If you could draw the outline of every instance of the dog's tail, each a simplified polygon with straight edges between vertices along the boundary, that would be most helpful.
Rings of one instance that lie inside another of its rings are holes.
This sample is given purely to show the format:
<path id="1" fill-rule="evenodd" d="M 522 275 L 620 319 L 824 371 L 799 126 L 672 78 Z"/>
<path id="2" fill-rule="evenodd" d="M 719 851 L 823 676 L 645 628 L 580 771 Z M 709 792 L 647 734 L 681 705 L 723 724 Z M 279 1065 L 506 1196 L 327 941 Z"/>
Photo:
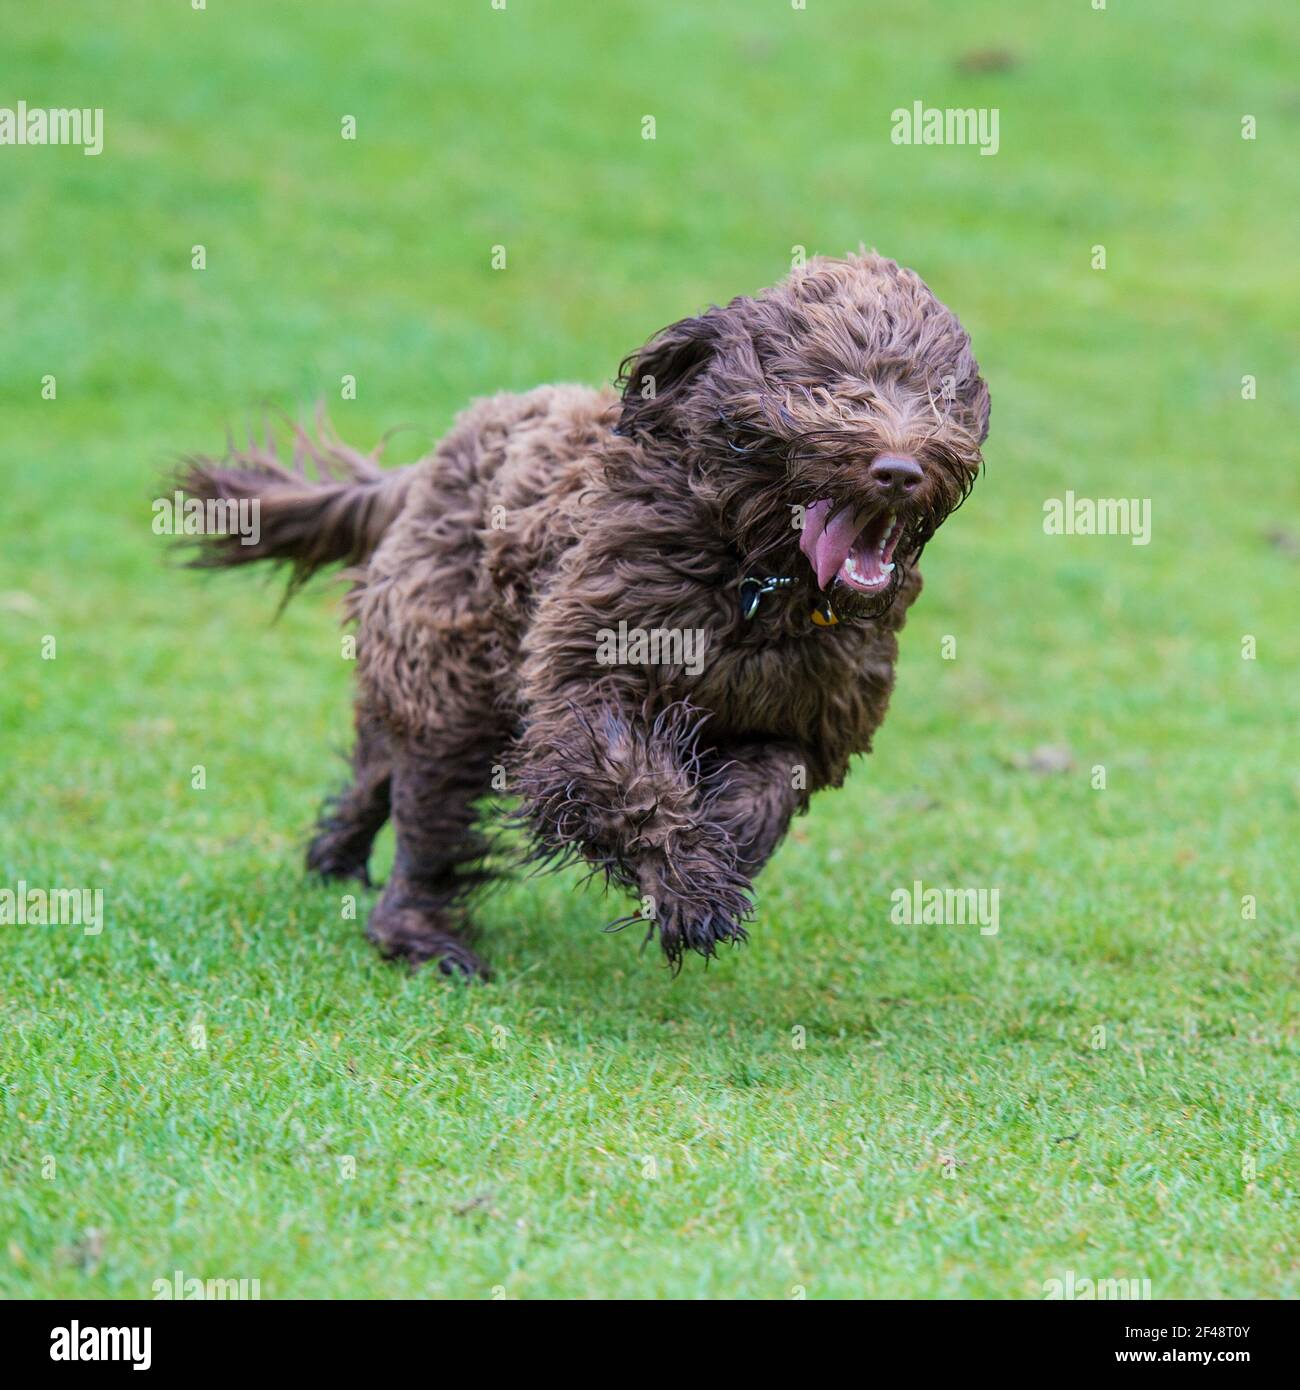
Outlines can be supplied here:
<path id="1" fill-rule="evenodd" d="M 293 425 L 294 445 L 289 467 L 285 466 L 269 433 L 265 445 L 252 441 L 243 449 L 230 442 L 226 456 L 219 461 L 201 456 L 187 458 L 174 481 L 189 511 L 191 502 L 201 503 L 203 524 L 186 538 L 195 548 L 187 563 L 194 568 L 229 568 L 264 560 L 290 567 L 286 601 L 315 573 L 337 562 L 353 566 L 366 562 L 402 508 L 413 476 L 413 467 L 384 470 L 378 464 L 383 442 L 367 455 L 341 442 L 322 418 L 314 440 L 299 425 Z M 312 464 L 315 477 L 308 475 L 307 464 Z"/>

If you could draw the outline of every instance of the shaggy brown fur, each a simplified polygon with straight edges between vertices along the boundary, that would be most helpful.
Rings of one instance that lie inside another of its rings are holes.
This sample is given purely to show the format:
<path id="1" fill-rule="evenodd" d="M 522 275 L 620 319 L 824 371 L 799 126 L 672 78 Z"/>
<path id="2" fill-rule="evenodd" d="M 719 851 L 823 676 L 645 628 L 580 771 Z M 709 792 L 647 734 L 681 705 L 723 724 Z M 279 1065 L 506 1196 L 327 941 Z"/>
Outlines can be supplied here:
<path id="1" fill-rule="evenodd" d="M 875 255 L 813 260 L 774 288 L 669 326 L 623 363 L 620 393 L 559 385 L 474 403 L 428 459 L 391 472 L 333 440 L 299 446 L 314 458 L 321 482 L 257 449 L 192 464 L 183 482 L 193 496 L 261 498 L 261 543 L 208 537 L 198 563 L 224 566 L 262 558 L 290 563 L 294 584 L 333 561 L 353 565 L 347 615 L 357 623 L 359 689 L 353 783 L 324 814 L 307 863 L 322 875 L 365 877 L 371 841 L 390 814 L 398 836 L 395 868 L 370 918 L 367 935 L 387 954 L 472 974 L 483 969 L 466 942 L 464 897 L 486 874 L 477 806 L 503 779 L 540 859 L 580 858 L 641 898 L 639 913 L 672 962 L 744 937 L 752 880 L 814 791 L 842 783 L 853 754 L 867 751 L 890 699 L 900 627 L 922 584 L 916 563 L 924 545 L 976 481 L 990 403 L 965 331 L 916 274 Z M 601 661 L 621 621 L 629 631 L 703 634 L 702 662 L 670 647 L 658 663 Z M 744 615 L 758 580 L 781 579 Z"/>

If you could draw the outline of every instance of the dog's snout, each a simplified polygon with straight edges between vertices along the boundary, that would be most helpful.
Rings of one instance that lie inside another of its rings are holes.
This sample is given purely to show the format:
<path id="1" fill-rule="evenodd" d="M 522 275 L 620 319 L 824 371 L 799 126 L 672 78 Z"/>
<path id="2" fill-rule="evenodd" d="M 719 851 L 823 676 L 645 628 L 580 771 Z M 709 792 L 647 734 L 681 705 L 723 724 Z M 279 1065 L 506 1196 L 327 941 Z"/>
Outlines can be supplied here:
<path id="1" fill-rule="evenodd" d="M 901 455 L 882 455 L 873 461 L 868 471 L 870 478 L 893 498 L 901 498 L 912 492 L 922 480 L 923 474 L 921 466 L 915 459 Z"/>

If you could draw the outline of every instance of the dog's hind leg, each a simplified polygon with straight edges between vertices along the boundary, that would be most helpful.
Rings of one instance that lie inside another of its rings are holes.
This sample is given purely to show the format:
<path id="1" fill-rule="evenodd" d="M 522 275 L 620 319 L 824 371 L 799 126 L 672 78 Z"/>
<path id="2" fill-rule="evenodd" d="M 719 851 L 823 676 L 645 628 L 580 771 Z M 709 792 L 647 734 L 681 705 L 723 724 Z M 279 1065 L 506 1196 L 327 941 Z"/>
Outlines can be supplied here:
<path id="1" fill-rule="evenodd" d="M 487 838 L 476 829 L 476 802 L 489 791 L 495 749 L 491 743 L 441 738 L 437 747 L 405 745 L 395 751 L 392 776 L 392 811 L 397 843 L 393 872 L 367 926 L 367 935 L 385 956 L 405 959 L 413 965 L 436 959 L 442 973 L 486 976 L 487 970 L 466 942 L 468 925 L 459 907 L 469 891 L 489 876 L 482 863 L 488 848 Z"/>
<path id="2" fill-rule="evenodd" d="M 327 878 L 356 878 L 369 887 L 368 863 L 373 841 L 389 817 L 392 773 L 392 756 L 388 735 L 374 718 L 358 710 L 356 724 L 357 736 L 352 758 L 353 779 L 343 792 L 327 801 L 317 822 L 317 831 L 308 846 L 306 860 L 308 869 Z"/>

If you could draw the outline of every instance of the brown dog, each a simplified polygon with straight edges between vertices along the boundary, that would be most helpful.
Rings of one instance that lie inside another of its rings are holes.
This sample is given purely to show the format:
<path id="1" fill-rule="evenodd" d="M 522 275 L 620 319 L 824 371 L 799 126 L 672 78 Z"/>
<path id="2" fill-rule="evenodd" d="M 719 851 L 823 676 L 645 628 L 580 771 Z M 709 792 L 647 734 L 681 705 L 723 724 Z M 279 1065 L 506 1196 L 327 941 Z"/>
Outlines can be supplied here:
<path id="1" fill-rule="evenodd" d="M 486 874 L 477 806 L 494 788 L 515 794 L 537 858 L 581 858 L 642 897 L 640 913 L 675 967 L 686 949 L 712 956 L 718 942 L 744 939 L 752 880 L 815 790 L 841 785 L 853 754 L 868 751 L 892 691 L 899 629 L 922 584 L 916 563 L 924 545 L 976 481 L 990 400 L 961 324 L 914 273 L 875 255 L 813 260 L 774 288 L 669 326 L 623 363 L 620 393 L 559 385 L 473 404 L 429 458 L 390 472 L 333 440 L 301 444 L 293 471 L 259 448 L 191 463 L 181 483 L 197 499 L 260 499 L 260 539 L 251 546 L 228 534 L 205 538 L 196 564 L 221 566 L 268 558 L 292 565 L 291 589 L 333 561 L 352 565 L 348 615 L 357 622 L 359 688 L 353 782 L 324 815 L 306 860 L 320 874 L 365 878 L 372 840 L 391 814 L 397 835 L 396 866 L 369 920 L 368 935 L 387 954 L 474 975 L 483 968 L 467 944 L 462 899 Z"/>

